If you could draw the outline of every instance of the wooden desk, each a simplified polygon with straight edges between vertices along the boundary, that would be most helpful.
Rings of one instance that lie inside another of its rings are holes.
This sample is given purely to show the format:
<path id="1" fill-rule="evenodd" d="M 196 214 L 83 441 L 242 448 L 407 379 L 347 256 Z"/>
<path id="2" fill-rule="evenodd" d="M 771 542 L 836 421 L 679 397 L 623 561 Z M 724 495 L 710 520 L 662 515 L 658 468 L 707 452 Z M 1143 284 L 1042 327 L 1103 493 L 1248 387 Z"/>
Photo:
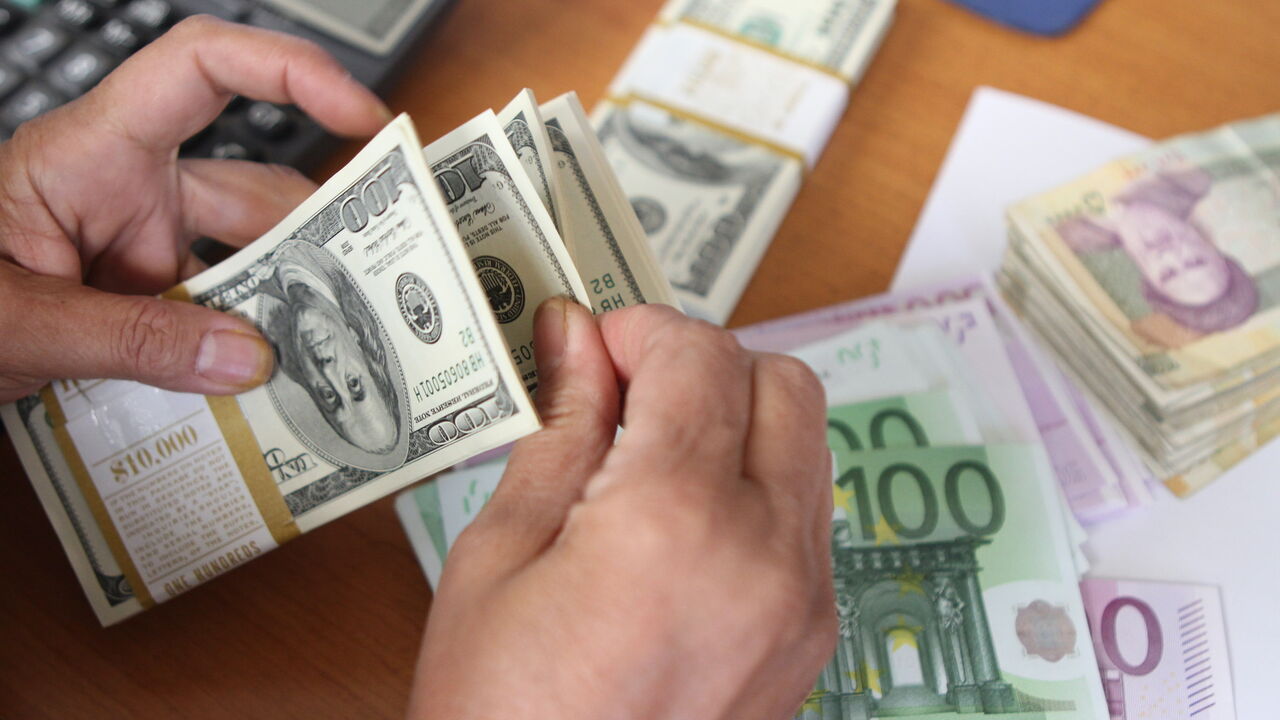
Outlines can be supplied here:
<path id="1" fill-rule="evenodd" d="M 201 589 L 108 630 L 99 628 L 7 439 L 0 442 L 0 488 L 4 507 L 0 533 L 0 565 L 10 589 L 0 595 L 0 718 L 154 717 L 390 718 L 402 715 L 430 593 L 387 499 L 326 526 Z M 1156 138 L 1280 109 L 1280 44 L 1275 43 L 1280 4 L 1253 0 L 1108 0 L 1072 34 L 1059 40 L 1029 37 L 995 26 L 941 0 L 900 0 L 896 22 L 731 320 L 736 326 L 885 290 L 973 87 L 982 83 L 1037 97 Z M 459 0 L 459 6 L 431 38 L 391 96 L 391 106 L 411 112 L 424 139 L 436 137 L 487 107 L 500 106 L 526 84 L 544 98 L 575 88 L 589 107 L 599 96 L 661 4 L 660 0 Z M 326 167 L 330 173 L 351 155 L 349 147 Z"/>

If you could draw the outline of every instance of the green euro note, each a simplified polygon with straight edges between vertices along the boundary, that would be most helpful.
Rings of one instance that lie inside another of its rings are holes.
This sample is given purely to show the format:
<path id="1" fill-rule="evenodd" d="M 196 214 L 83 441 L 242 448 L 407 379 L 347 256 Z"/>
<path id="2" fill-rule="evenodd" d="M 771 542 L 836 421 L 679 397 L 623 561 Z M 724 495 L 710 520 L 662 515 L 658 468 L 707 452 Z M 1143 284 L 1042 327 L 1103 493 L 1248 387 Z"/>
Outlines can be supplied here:
<path id="1" fill-rule="evenodd" d="M 828 411 L 828 443 L 832 448 L 843 447 L 854 450 L 861 449 L 980 444 L 982 440 L 976 419 L 951 389 L 941 389 L 918 393 L 877 399 L 831 407 Z"/>
<path id="2" fill-rule="evenodd" d="M 506 457 L 497 460 L 439 474 L 433 479 L 403 492 L 396 499 L 396 509 L 419 561 L 433 589 L 438 586 L 447 554 L 459 535 L 475 518 L 494 492 L 506 466 Z"/>
<path id="3" fill-rule="evenodd" d="M 1081 720 L 1107 717 L 1072 557 L 1072 550 L 1053 476 L 1042 448 L 1034 446 L 911 447 L 863 450 L 833 438 L 836 480 L 832 548 L 839 628 L 838 649 L 797 718 L 848 720 L 905 715 L 922 718 L 948 718 L 973 712 L 1019 719 Z"/>

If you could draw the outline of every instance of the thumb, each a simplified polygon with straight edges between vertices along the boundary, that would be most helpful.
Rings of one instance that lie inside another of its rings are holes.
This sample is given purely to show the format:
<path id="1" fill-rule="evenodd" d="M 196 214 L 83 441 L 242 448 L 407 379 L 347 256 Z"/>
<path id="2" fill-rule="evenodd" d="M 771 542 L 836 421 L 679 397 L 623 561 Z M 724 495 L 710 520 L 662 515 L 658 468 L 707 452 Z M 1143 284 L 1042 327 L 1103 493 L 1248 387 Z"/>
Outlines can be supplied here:
<path id="1" fill-rule="evenodd" d="M 614 439 L 618 423 L 619 393 L 612 363 L 591 312 L 577 304 L 559 297 L 543 302 L 535 318 L 534 344 L 539 376 L 537 404 L 544 428 L 516 443 L 502 479 L 494 495 L 459 543 L 467 554 L 479 544 L 490 550 L 481 553 L 487 559 L 469 564 L 471 572 L 503 574 L 520 568 L 540 553 L 556 536 L 573 504 L 580 500 L 587 480 L 598 470 Z"/>
<path id="2" fill-rule="evenodd" d="M 188 303 L 143 296 L 116 295 L 92 289 L 64 279 L 29 274 L 21 278 L 5 272 L 17 283 L 1 283 L 13 291 L 13 311 L 4 325 L 13 325 L 0 335 L 18 340 L 0 352 L 0 369 L 9 374 L 42 380 L 112 378 L 135 380 L 169 390 L 216 395 L 242 392 L 265 382 L 273 368 L 272 349 L 251 324 L 239 318 Z"/>

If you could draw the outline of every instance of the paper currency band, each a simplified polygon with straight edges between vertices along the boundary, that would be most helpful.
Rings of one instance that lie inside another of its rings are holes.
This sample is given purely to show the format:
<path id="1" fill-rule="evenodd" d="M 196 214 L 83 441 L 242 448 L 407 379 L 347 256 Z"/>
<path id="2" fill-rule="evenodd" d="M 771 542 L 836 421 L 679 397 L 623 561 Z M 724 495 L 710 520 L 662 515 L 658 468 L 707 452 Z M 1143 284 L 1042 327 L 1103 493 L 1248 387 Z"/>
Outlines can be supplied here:
<path id="1" fill-rule="evenodd" d="M 244 414 L 235 398 L 231 396 L 207 396 L 206 400 L 220 428 L 245 484 L 277 544 L 281 544 L 298 536 L 300 532 L 288 507 L 266 463 L 263 454 Z M 162 295 L 165 299 L 183 302 L 191 302 L 191 298 L 184 284 L 179 284 Z"/>
<path id="2" fill-rule="evenodd" d="M 237 472 L 269 535 L 268 547 L 255 547 L 255 552 L 270 549 L 296 537 L 300 532 L 271 475 L 247 420 L 234 397 L 205 397 L 204 402 L 236 467 Z M 71 430 L 66 410 L 53 385 L 42 388 L 41 395 L 50 418 L 54 437 L 110 551 L 141 605 L 148 608 L 177 592 L 158 599 L 153 591 L 153 584 L 146 581 L 139 570 L 139 564 L 131 554 L 84 459 Z M 181 287 L 164 294 L 167 299 L 190 300 Z M 196 584 L 218 573 L 193 573 Z M 217 550 L 228 551 L 230 545 Z"/>
<path id="3" fill-rule="evenodd" d="M 791 54 L 755 40 L 731 33 L 711 24 L 688 18 L 679 18 L 674 20 L 660 19 L 653 24 L 667 27 L 678 25 L 683 25 L 722 37 L 739 44 L 747 46 L 789 62 L 812 69 L 817 72 L 827 75 L 846 84 L 852 84 L 852 79 L 841 74 L 833 68 L 817 62 Z"/>
<path id="4" fill-rule="evenodd" d="M 825 68 L 698 23 L 681 21 L 657 24 L 649 28 L 623 66 L 609 91 L 614 98 L 637 98 L 685 119 L 694 119 L 725 134 L 799 160 L 806 169 L 815 164 L 846 107 L 850 90 L 847 80 Z"/>
<path id="5" fill-rule="evenodd" d="M 227 443 L 245 484 L 277 544 L 281 544 L 298 536 L 300 532 L 288 507 L 266 463 L 263 454 L 244 414 L 235 398 L 231 396 L 208 396 L 206 399 Z M 184 302 L 192 302 L 185 285 L 179 285 L 161 295 L 166 299 Z"/>
<path id="6" fill-rule="evenodd" d="M 620 107 L 628 107 L 638 102 L 652 106 L 680 119 L 707 127 L 717 133 L 744 143 L 762 148 L 781 156 L 791 159 L 800 165 L 801 172 L 807 174 L 810 169 L 806 164 L 803 155 L 797 151 L 749 134 L 686 110 L 672 106 L 657 99 L 636 93 L 621 96 L 609 96 L 606 101 Z"/>

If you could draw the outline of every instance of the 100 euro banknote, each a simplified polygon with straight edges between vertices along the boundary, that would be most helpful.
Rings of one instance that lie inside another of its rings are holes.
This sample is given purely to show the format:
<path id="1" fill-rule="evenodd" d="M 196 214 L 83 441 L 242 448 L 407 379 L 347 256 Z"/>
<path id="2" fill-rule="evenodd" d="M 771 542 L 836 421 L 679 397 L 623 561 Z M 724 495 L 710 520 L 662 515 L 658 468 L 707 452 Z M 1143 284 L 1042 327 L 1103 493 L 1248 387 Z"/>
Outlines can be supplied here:
<path id="1" fill-rule="evenodd" d="M 1047 460 L 1037 446 L 1008 445 L 980 447 L 921 447 L 862 450 L 836 446 L 836 505 L 832 541 L 839 633 L 837 649 L 799 717 L 808 718 L 974 713 L 1083 720 L 1106 716 L 1077 580 L 1072 546 Z"/>

